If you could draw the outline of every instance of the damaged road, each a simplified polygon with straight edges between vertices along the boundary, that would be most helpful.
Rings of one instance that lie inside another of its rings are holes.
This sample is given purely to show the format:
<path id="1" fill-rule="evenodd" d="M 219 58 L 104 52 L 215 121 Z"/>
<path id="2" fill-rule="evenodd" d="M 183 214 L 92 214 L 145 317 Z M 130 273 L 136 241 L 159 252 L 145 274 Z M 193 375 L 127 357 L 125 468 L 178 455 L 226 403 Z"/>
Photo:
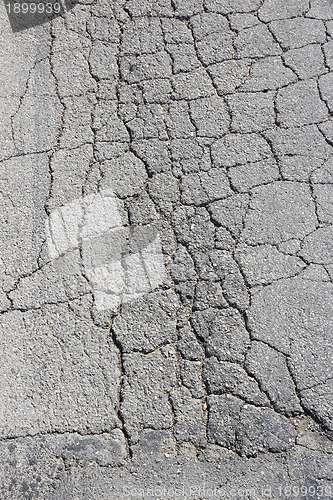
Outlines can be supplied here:
<path id="1" fill-rule="evenodd" d="M 1 4 L 0 93 L 1 132 L 0 137 L 0 388 L 0 497 L 4 499 L 243 498 L 333 498 L 332 342 L 333 328 L 333 1 L 327 0 L 83 0 L 65 14 L 39 26 L 12 33 L 5 9 Z"/>

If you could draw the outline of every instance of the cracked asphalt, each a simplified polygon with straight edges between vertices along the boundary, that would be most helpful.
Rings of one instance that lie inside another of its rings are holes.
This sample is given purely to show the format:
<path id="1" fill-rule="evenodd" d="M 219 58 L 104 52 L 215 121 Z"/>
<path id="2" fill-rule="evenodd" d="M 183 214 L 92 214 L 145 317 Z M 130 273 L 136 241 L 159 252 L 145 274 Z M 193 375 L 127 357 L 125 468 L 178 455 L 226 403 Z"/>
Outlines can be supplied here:
<path id="1" fill-rule="evenodd" d="M 333 0 L 82 0 L 73 9 L 45 24 L 13 33 L 1 3 L 0 88 L 1 133 L 0 138 L 0 335 L 0 499 L 123 499 L 127 498 L 242 499 L 333 498 L 333 372 L 332 367 L 333 293 Z"/>

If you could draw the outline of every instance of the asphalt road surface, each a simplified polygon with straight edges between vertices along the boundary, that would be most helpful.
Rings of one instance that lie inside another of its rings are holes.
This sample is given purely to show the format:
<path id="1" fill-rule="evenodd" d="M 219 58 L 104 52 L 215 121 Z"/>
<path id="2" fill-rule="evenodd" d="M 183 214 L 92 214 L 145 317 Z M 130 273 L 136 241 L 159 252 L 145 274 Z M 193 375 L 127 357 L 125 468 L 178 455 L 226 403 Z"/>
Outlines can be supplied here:
<path id="1" fill-rule="evenodd" d="M 0 499 L 195 499 L 333 499 L 332 341 L 333 315 L 333 0 L 83 0 L 66 13 L 42 24 L 13 32 L 3 2 L 0 8 L 0 147 L 0 333 Z"/>

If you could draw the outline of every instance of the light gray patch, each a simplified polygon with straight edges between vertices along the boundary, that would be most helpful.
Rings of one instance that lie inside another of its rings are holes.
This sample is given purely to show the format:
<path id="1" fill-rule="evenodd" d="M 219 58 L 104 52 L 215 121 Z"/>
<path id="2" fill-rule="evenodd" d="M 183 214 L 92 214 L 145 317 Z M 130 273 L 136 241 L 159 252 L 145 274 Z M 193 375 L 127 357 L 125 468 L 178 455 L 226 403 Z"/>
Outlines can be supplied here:
<path id="1" fill-rule="evenodd" d="M 253 62 L 251 68 L 249 75 L 245 80 L 240 90 L 246 92 L 254 92 L 259 91 L 274 90 L 297 81 L 297 77 L 292 70 L 284 65 L 280 57 L 266 57 Z"/>
<path id="2" fill-rule="evenodd" d="M 122 309 L 120 314 L 114 320 L 112 327 L 118 341 L 122 347 L 122 352 L 126 352 L 138 351 L 147 353 L 152 351 L 167 343 L 173 343 L 176 337 L 176 323 L 177 313 L 179 306 L 175 294 L 171 292 L 159 292 L 154 294 L 139 298 L 135 303 L 125 304 Z"/>
<path id="3" fill-rule="evenodd" d="M 285 49 L 298 48 L 313 43 L 324 43 L 326 40 L 326 34 L 324 22 L 314 19 L 309 19 L 302 17 L 296 17 L 298 18 L 274 21 L 270 23 L 270 28 L 280 44 Z"/>
<path id="4" fill-rule="evenodd" d="M 309 0 L 290 0 L 288 3 L 283 0 L 265 0 L 259 10 L 259 19 L 265 22 L 269 22 L 273 20 L 296 17 L 301 16 L 306 13 L 309 8 Z"/>
<path id="5" fill-rule="evenodd" d="M 248 375 L 242 366 L 232 363 L 224 361 L 220 362 L 214 357 L 205 360 L 203 371 L 203 379 L 207 387 L 209 394 L 221 395 L 222 394 L 232 394 L 239 397 L 243 400 L 250 404 L 266 406 L 270 405 L 267 397 L 260 389 L 256 380 Z"/>
<path id="6" fill-rule="evenodd" d="M 323 53 L 320 44 L 311 44 L 304 47 L 290 50 L 285 53 L 283 57 L 285 64 L 293 69 L 300 79 L 307 79 L 320 76 L 326 71 Z"/>
<path id="7" fill-rule="evenodd" d="M 271 159 L 264 160 L 257 162 L 251 162 L 230 168 L 228 173 L 233 187 L 239 192 L 244 193 L 248 192 L 252 188 L 262 184 L 266 184 L 279 179 L 280 175 L 277 163 L 275 159 L 271 158 Z"/>
<path id="8" fill-rule="evenodd" d="M 299 414 L 303 412 L 299 402 L 294 383 L 287 367 L 287 360 L 284 355 L 264 344 L 260 342 L 253 342 L 247 355 L 245 365 L 247 369 L 255 378 L 259 382 L 260 386 L 265 392 L 276 409 L 288 417 L 292 415 Z"/>
<path id="9" fill-rule="evenodd" d="M 281 55 L 281 49 L 266 26 L 263 23 L 249 28 L 243 29 L 237 36 L 234 43 L 238 58 L 251 57 L 249 58 L 263 57 Z"/>
<path id="10" fill-rule="evenodd" d="M 302 125 L 308 125 L 326 120 L 328 116 L 328 112 L 327 108 L 320 98 L 317 83 L 313 80 L 303 81 L 291 85 L 283 89 L 279 90 L 276 103 L 277 111 L 277 119 L 282 127 L 292 127 Z"/>
<path id="11" fill-rule="evenodd" d="M 333 229 L 332 225 L 327 227 L 319 228 L 315 231 L 310 234 L 304 239 L 302 247 L 299 253 L 299 255 L 307 261 L 320 264 L 333 264 L 333 249 L 331 244 L 333 235 Z"/>
<path id="12" fill-rule="evenodd" d="M 297 257 L 280 253 L 275 247 L 268 245 L 262 245 L 264 246 L 246 247 L 242 248 L 241 246 L 236 250 L 235 255 L 236 259 L 240 266 L 246 278 L 247 282 L 251 285 L 267 284 L 278 279 L 285 278 L 297 275 L 306 265 Z"/>
<path id="13" fill-rule="evenodd" d="M 210 442 L 214 442 L 228 448 L 235 448 L 242 456 L 255 456 L 259 453 L 267 451 L 278 452 L 284 451 L 291 447 L 295 438 L 295 430 L 285 417 L 277 414 L 272 410 L 268 408 L 257 408 L 254 406 L 248 405 L 231 395 L 222 395 L 220 396 L 209 396 L 209 405 L 208 438 Z"/>
<path id="14" fill-rule="evenodd" d="M 251 244 L 273 244 L 280 243 L 291 238 L 303 238 L 316 228 L 316 217 L 314 204 L 309 187 L 303 184 L 297 183 L 279 181 L 271 184 L 253 188 L 250 204 L 250 209 L 245 217 L 244 226 L 244 230 L 242 234 L 242 240 Z M 292 203 L 289 202 L 293 199 Z"/>
<path id="15" fill-rule="evenodd" d="M 225 138 L 217 140 L 212 147 L 212 158 L 215 165 L 221 167 L 230 167 L 234 166 L 262 160 L 269 158 L 272 154 L 268 144 L 260 135 L 254 134 L 228 134 Z"/>
<path id="16" fill-rule="evenodd" d="M 231 126 L 233 131 L 243 133 L 256 132 L 260 132 L 274 127 L 275 123 L 274 97 L 272 92 L 263 93 L 254 93 L 242 93 L 225 97 L 231 113 Z"/>
<path id="17" fill-rule="evenodd" d="M 120 425 L 116 413 L 118 387 L 120 374 L 117 349 L 109 342 L 106 331 L 93 325 L 91 319 L 76 316 L 66 305 L 46 306 L 40 310 L 23 313 L 16 311 L 4 314 L 1 331 L 2 345 L 1 375 L 3 386 L 4 411 L 0 427 L 2 436 L 12 437 L 57 432 L 89 432 L 94 433 L 105 432 Z M 90 306 L 85 302 L 85 307 Z"/>

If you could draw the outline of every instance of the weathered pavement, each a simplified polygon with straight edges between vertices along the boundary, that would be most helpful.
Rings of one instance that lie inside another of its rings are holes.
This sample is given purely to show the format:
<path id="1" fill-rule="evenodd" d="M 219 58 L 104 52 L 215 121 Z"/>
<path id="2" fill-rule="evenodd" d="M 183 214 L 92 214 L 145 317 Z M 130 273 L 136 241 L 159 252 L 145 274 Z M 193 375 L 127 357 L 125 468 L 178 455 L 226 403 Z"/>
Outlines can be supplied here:
<path id="1" fill-rule="evenodd" d="M 48 24 L 13 34 L 1 4 L 0 267 L 1 346 L 0 363 L 1 398 L 0 489 L 2 499 L 245 498 L 333 498 L 332 391 L 333 273 L 333 2 L 327 0 L 87 0 Z"/>

